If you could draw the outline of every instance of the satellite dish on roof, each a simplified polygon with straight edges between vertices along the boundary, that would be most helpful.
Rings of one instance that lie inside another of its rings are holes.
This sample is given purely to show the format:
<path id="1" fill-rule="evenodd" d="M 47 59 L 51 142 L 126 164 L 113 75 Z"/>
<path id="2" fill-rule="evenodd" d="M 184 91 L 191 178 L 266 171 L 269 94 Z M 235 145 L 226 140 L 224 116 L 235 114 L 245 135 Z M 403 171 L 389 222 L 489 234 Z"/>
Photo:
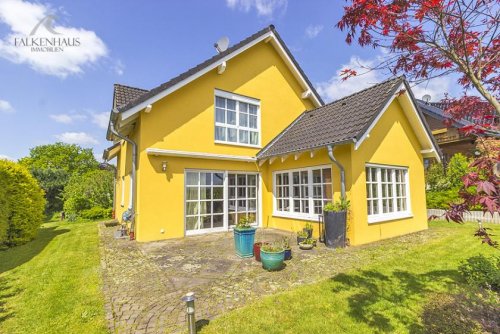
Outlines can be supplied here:
<path id="1" fill-rule="evenodd" d="M 219 53 L 223 52 L 227 49 L 229 45 L 229 41 L 228 37 L 224 36 L 223 35 L 214 45 L 214 46 Z"/>
<path id="2" fill-rule="evenodd" d="M 425 94 L 422 98 L 422 99 L 425 103 L 429 103 L 431 99 L 431 95 L 427 94 Z"/>

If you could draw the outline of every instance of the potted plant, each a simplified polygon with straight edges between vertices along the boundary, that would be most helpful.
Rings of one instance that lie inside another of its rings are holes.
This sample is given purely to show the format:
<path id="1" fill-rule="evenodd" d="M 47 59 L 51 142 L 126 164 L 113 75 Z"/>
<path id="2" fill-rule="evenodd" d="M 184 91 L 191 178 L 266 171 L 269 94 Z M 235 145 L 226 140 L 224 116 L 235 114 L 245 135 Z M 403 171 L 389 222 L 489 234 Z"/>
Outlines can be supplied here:
<path id="1" fill-rule="evenodd" d="M 241 217 L 234 229 L 234 237 L 236 254 L 240 257 L 245 258 L 253 256 L 253 248 L 255 237 L 256 228 L 252 227 L 251 225 L 254 221 L 252 215 L 247 217 Z"/>
<path id="2" fill-rule="evenodd" d="M 297 244 L 299 244 L 303 241 L 308 238 L 308 236 L 307 232 L 303 231 L 299 231 L 298 233 L 297 231 Z"/>
<path id="3" fill-rule="evenodd" d="M 282 244 L 283 247 L 285 252 L 284 259 L 286 261 L 291 259 L 292 257 L 292 252 L 289 239 L 287 237 L 283 237 Z"/>
<path id="4" fill-rule="evenodd" d="M 313 227 L 312 223 L 308 223 L 310 222 L 306 223 L 304 228 L 303 231 L 307 233 L 307 238 L 312 238 L 313 228 Z"/>
<path id="5" fill-rule="evenodd" d="M 266 244 L 262 245 L 261 250 L 261 259 L 262 265 L 264 269 L 272 271 L 274 270 L 278 270 L 282 268 L 285 256 L 285 251 L 281 243 L 275 243 L 271 244 Z"/>
<path id="6" fill-rule="evenodd" d="M 347 212 L 350 206 L 350 201 L 345 198 L 341 198 L 340 201 L 333 203 L 327 203 L 323 209 L 324 220 L 325 230 L 325 243 L 327 247 L 335 248 L 340 247 L 346 247 L 346 232 L 347 216 Z"/>
<path id="7" fill-rule="evenodd" d="M 260 262 L 261 261 L 260 252 L 262 245 L 268 244 L 265 242 L 255 242 L 253 246 L 253 251 L 256 261 Z"/>
<path id="8" fill-rule="evenodd" d="M 316 240 L 311 238 L 308 238 L 299 244 L 299 248 L 303 250 L 310 250 L 315 246 Z"/>

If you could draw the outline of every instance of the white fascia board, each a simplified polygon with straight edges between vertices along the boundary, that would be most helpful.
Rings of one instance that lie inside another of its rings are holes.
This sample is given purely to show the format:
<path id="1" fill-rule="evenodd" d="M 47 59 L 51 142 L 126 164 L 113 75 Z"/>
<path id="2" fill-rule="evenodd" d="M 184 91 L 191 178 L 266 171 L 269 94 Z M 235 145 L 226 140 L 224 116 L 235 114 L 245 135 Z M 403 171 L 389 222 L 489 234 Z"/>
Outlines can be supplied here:
<path id="1" fill-rule="evenodd" d="M 227 61 L 264 40 L 271 38 L 273 46 L 277 48 L 278 53 L 280 54 L 291 69 L 293 74 L 306 89 L 311 89 L 304 78 L 300 73 L 286 52 L 281 44 L 275 36 L 273 32 L 268 32 L 231 53 L 211 65 L 206 67 L 198 72 L 183 80 L 171 87 L 163 91 L 141 103 L 121 113 L 121 120 L 125 120 L 143 109 L 150 104 L 151 104 L 174 92 L 189 83 L 216 68 L 223 63 Z M 322 106 L 321 102 L 317 98 L 314 94 L 310 96 L 317 107 Z"/>
<path id="2" fill-rule="evenodd" d="M 217 154 L 201 152 L 196 152 L 184 151 L 172 150 L 153 148 L 147 148 L 145 152 L 149 155 L 158 156 L 168 156 L 179 157 L 194 158 L 205 159 L 222 160 L 235 161 L 252 162 L 256 162 L 256 158 L 248 156 L 241 156 L 231 155 Z"/>
<path id="3" fill-rule="evenodd" d="M 424 132 L 427 140 L 430 147 L 432 147 L 431 152 L 427 152 L 432 154 L 434 158 L 436 158 L 438 162 L 441 162 L 441 159 L 437 153 L 437 150 L 429 136 L 428 132 L 427 132 L 425 127 L 411 98 L 408 92 L 403 93 L 409 101 L 412 108 L 412 112 L 414 112 L 419 122 L 420 129 Z M 397 96 L 396 92 L 389 100 L 375 119 L 369 127 L 361 137 L 355 144 L 354 149 L 357 150 L 364 141 L 364 140 L 368 138 L 370 133 L 375 126 L 386 111 L 391 103 L 392 103 Z M 402 89 L 406 89 L 404 82 L 394 91 L 399 93 Z M 415 131 L 415 126 L 410 122 L 410 123 Z"/>

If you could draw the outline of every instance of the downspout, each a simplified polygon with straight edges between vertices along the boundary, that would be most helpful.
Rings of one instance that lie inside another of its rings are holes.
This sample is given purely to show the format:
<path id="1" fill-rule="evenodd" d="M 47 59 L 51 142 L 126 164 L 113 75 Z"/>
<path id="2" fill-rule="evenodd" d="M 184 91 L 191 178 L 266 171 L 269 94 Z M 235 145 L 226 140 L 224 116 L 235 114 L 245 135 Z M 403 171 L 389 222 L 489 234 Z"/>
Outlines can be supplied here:
<path id="1" fill-rule="evenodd" d="M 333 145 L 328 145 L 327 147 L 329 159 L 339 168 L 340 172 L 341 194 L 341 199 L 345 199 L 345 171 L 343 165 L 338 162 L 333 153 Z"/>
<path id="2" fill-rule="evenodd" d="M 111 121 L 109 129 L 114 135 L 130 144 L 132 147 L 132 167 L 130 179 L 130 194 L 131 194 L 128 208 L 131 214 L 131 233 L 130 238 L 131 240 L 135 239 L 135 208 L 134 208 L 136 201 L 136 194 L 135 187 L 136 177 L 137 155 L 137 145 L 134 141 L 127 137 L 121 134 L 115 129 L 114 125 L 114 121 Z"/>

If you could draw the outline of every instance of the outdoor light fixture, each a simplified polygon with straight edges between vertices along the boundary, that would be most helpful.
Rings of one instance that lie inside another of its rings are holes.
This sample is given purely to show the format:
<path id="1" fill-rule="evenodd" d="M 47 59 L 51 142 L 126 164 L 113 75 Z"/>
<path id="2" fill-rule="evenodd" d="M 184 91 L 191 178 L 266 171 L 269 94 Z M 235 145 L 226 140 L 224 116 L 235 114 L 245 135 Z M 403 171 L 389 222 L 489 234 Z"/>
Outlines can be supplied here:
<path id="1" fill-rule="evenodd" d="M 162 165 L 162 171 L 165 172 L 167 171 L 167 165 L 168 165 L 167 161 L 162 161 L 161 167 Z"/>
<path id="2" fill-rule="evenodd" d="M 186 303 L 186 310 L 188 326 L 189 334 L 196 334 L 196 330 L 195 309 L 195 296 L 193 292 L 189 292 L 184 296 L 180 299 Z"/>

